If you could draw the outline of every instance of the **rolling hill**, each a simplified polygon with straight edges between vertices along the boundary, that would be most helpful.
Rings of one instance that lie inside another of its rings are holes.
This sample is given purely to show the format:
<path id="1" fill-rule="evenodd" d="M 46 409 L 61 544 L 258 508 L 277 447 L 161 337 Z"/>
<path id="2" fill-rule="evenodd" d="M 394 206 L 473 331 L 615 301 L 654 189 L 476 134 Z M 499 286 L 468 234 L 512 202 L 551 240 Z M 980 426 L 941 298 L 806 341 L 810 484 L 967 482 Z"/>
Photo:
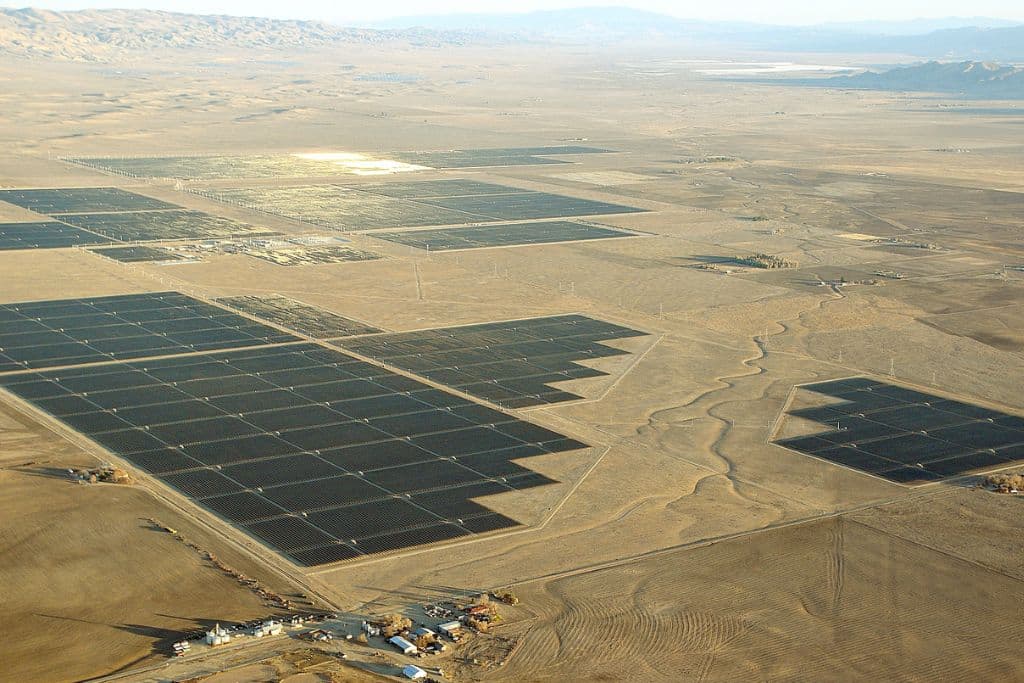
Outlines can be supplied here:
<path id="1" fill-rule="evenodd" d="M 818 80 L 817 84 L 833 87 L 952 93 L 995 99 L 1024 99 L 1024 68 L 972 61 L 945 63 L 935 61 L 920 65 L 893 69 L 883 72 L 866 72 L 850 76 L 842 76 Z"/>
<path id="2" fill-rule="evenodd" d="M 186 14 L 144 10 L 89 10 L 70 12 L 0 8 L 0 55 L 51 58 L 80 61 L 106 61 L 143 51 L 174 49 L 212 50 L 230 48 L 252 49 L 315 48 L 346 44 L 375 44 L 391 42 L 419 45 L 451 45 L 469 43 L 473 38 L 464 32 L 423 29 L 389 30 L 346 28 L 316 21 L 288 21 L 263 18 Z"/>

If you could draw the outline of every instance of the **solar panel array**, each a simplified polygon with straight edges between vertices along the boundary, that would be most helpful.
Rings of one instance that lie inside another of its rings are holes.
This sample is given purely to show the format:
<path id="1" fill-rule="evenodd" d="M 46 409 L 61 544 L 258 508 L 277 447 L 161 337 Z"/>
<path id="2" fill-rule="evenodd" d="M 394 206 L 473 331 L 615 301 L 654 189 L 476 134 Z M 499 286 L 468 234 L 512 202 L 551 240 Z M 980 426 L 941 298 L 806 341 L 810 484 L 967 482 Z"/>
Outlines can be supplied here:
<path id="1" fill-rule="evenodd" d="M 439 251 L 469 249 L 601 239 L 635 237 L 634 233 L 601 226 L 589 225 L 567 221 L 547 221 L 545 222 L 519 223 L 453 228 L 407 230 L 395 232 L 375 232 L 370 235 L 377 238 L 430 251 Z"/>
<path id="2" fill-rule="evenodd" d="M 127 295 L 0 305 L 0 371 L 61 366 L 216 349 L 222 349 L 299 340 L 295 336 L 175 292 L 162 292 L 153 294 Z"/>
<path id="3" fill-rule="evenodd" d="M 158 209 L 176 209 L 176 205 L 115 187 L 99 187 L 95 188 L 57 188 L 0 190 L 0 200 L 45 215 L 67 214 L 85 212 L 91 213 L 104 212 L 135 211 Z"/>
<path id="4" fill-rule="evenodd" d="M 308 337 L 316 339 L 325 339 L 382 332 L 379 328 L 279 295 L 247 295 L 215 299 L 218 303 L 296 331 Z"/>
<path id="5" fill-rule="evenodd" d="M 641 336 L 646 333 L 580 315 L 566 315 L 362 337 L 340 340 L 336 344 L 360 354 L 417 374 L 436 382 L 509 408 L 519 408 L 580 399 L 580 395 L 550 387 L 551 383 L 575 379 L 606 376 L 605 372 L 579 365 L 577 361 L 624 355 L 628 353 L 599 342 Z"/>
<path id="6" fill-rule="evenodd" d="M 334 229 L 359 231 L 387 228 L 457 225 L 514 220 L 635 213 L 646 210 L 625 205 L 461 179 L 449 179 L 389 184 L 366 184 L 354 185 L 324 184 L 295 186 L 218 188 L 207 191 L 193 190 L 203 196 L 261 211 Z"/>
<path id="7" fill-rule="evenodd" d="M 97 188 L 64 188 L 0 190 L 0 200 L 52 217 L 51 221 L 0 224 L 0 250 L 67 247 L 128 242 L 265 236 L 279 234 L 230 219 L 184 208 L 119 188 L 101 187 Z"/>
<path id="8" fill-rule="evenodd" d="M 60 221 L 120 242 L 138 242 L 167 240 L 218 239 L 233 237 L 253 237 L 275 235 L 280 233 L 262 230 L 242 222 L 193 210 L 177 209 L 157 211 L 138 211 L 115 213 L 81 213 L 60 215 Z"/>
<path id="9" fill-rule="evenodd" d="M 789 415 L 819 422 L 829 429 L 812 435 L 775 441 L 779 445 L 899 483 L 919 484 L 982 469 L 1005 466 L 1024 458 L 1024 418 L 868 378 L 850 378 L 801 386 L 805 390 L 840 399 L 839 403 L 790 411 Z"/>
<path id="10" fill-rule="evenodd" d="M 111 239 L 56 221 L 37 222 L 0 223 L 0 251 L 43 248 L 63 248 L 81 245 L 109 244 Z"/>
<path id="11" fill-rule="evenodd" d="M 172 250 L 160 247 L 136 246 L 125 246 L 123 247 L 93 248 L 89 251 L 116 261 L 129 263 L 140 262 L 185 261 L 185 257 Z"/>
<path id="12" fill-rule="evenodd" d="M 184 353 L 189 348 L 159 349 L 171 355 L 114 361 L 96 354 L 73 357 L 85 365 L 37 371 L 0 372 L 0 386 L 67 424 L 302 565 L 310 566 L 516 526 L 520 523 L 481 504 L 475 499 L 550 484 L 554 481 L 519 464 L 525 458 L 587 448 L 582 442 L 315 343 L 279 343 L 225 351 L 237 338 L 208 341 L 211 351 Z M 59 334 L 56 327 L 85 316 L 118 316 L 146 312 L 144 325 L 178 321 L 173 311 L 205 311 L 196 301 L 175 292 L 3 306 L 3 323 L 47 320 L 39 344 Z M 149 331 L 143 339 L 164 338 Z"/>

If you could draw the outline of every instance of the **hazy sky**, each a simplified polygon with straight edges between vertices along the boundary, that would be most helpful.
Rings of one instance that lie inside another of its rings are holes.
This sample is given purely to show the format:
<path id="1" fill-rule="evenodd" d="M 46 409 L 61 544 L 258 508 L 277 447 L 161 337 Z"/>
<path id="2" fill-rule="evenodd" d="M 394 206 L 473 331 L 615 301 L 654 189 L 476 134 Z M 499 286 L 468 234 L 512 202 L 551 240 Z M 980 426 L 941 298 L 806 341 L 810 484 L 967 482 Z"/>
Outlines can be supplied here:
<path id="1" fill-rule="evenodd" d="M 429 2 L 410 0 L 378 0 L 371 2 L 316 0 L 113 0 L 24 0 L 19 2 L 0 0 L 0 6 L 30 6 L 54 9 L 79 9 L 87 7 L 140 7 L 209 14 L 214 13 L 285 18 L 322 19 L 346 23 L 388 18 L 396 16 L 461 12 L 512 12 L 595 5 L 625 5 L 686 18 L 796 24 L 811 24 L 829 21 L 897 20 L 927 17 L 970 16 L 987 16 L 1024 21 L 1024 3 L 1020 0 L 976 0 L 966 3 L 961 0 L 774 0 L 725 0 L 693 2 L 685 0 L 624 0 L 620 2 L 553 0 L 436 0 Z"/>

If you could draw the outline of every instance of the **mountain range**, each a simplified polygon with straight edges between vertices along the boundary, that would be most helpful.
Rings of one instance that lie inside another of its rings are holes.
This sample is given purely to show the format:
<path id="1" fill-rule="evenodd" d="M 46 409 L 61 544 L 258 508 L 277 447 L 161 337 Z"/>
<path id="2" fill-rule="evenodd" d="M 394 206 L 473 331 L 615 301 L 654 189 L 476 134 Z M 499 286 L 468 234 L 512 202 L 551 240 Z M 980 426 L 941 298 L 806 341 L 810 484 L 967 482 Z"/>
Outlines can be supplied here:
<path id="1" fill-rule="evenodd" d="M 416 28 L 400 30 L 347 28 L 316 21 L 292 21 L 253 17 L 185 14 L 159 11 L 114 9 L 59 12 L 28 8 L 22 9 L 0 8 L 0 54 L 28 57 L 44 57 L 80 61 L 103 61 L 127 54 L 157 49 L 183 49 L 212 50 L 228 48 L 257 49 L 327 47 L 342 44 L 371 44 L 391 42 L 419 45 L 448 45 L 469 43 L 473 38 L 463 32 Z"/>
<path id="2" fill-rule="evenodd" d="M 989 18 L 933 19 L 908 22 L 864 22 L 803 27 L 768 26 L 753 23 L 692 21 L 624 7 L 597 7 L 509 14 L 468 14 L 410 17 L 379 23 L 370 28 L 348 28 L 321 21 L 296 21 L 215 15 L 198 15 L 146 10 L 89 10 L 69 12 L 0 8 L 0 54 L 101 62 L 126 57 L 136 52 L 164 49 L 305 49 L 348 44 L 400 44 L 441 46 L 516 42 L 562 42 L 607 45 L 623 43 L 658 44 L 723 52 L 758 51 L 901 55 L 923 59 L 1024 62 L 1024 26 Z"/>

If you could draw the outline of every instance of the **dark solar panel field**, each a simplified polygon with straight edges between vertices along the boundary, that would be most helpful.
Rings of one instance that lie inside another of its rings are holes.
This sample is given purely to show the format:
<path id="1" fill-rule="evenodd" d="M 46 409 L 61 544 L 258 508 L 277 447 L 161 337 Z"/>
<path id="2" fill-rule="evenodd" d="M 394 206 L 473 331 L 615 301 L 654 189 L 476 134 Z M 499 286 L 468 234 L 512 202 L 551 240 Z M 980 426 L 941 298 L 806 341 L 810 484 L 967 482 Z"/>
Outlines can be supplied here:
<path id="1" fill-rule="evenodd" d="M 60 220 L 76 227 L 96 233 L 113 240 L 125 242 L 201 239 L 217 239 L 231 237 L 252 237 L 279 234 L 262 230 L 248 224 L 198 211 L 181 209 L 166 211 L 138 211 L 119 213 L 94 213 L 68 214 L 60 216 Z"/>
<path id="2" fill-rule="evenodd" d="M 9 304 L 0 305 L 0 371 L 61 366 L 216 349 L 232 348 L 295 340 L 299 338 L 217 307 L 174 292 L 157 293 Z"/>
<path id="3" fill-rule="evenodd" d="M 1024 418 L 867 378 L 851 378 L 801 386 L 806 390 L 840 399 L 842 403 L 790 411 L 789 415 L 819 422 L 829 429 L 812 435 L 776 441 L 778 445 L 903 484 L 919 484 L 993 467 L 1004 467 L 1024 458 Z"/>
<path id="4" fill-rule="evenodd" d="M 0 200 L 45 215 L 51 215 L 84 212 L 114 212 L 180 208 L 175 205 L 114 187 L 93 188 L 14 189 L 0 191 Z"/>
<path id="5" fill-rule="evenodd" d="M 89 250 L 94 253 L 116 261 L 129 263 L 138 262 L 156 262 L 185 260 L 183 256 L 171 250 L 159 247 L 132 246 L 118 247 L 91 249 Z"/>
<path id="6" fill-rule="evenodd" d="M 43 248 L 64 248 L 82 245 L 111 244 L 111 239 L 56 221 L 44 222 L 0 223 L 0 251 Z"/>
<path id="7" fill-rule="evenodd" d="M 218 303 L 298 332 L 308 337 L 322 339 L 377 333 L 383 330 L 280 295 L 258 296 L 244 296 L 228 297 L 216 299 Z"/>
<path id="8" fill-rule="evenodd" d="M 472 499 L 554 483 L 516 462 L 537 455 L 587 448 L 586 444 L 319 345 L 303 343 L 39 372 L 0 375 L 0 385 L 68 424 L 303 565 L 314 565 L 515 526 L 520 523 L 493 511 Z"/>
<path id="9" fill-rule="evenodd" d="M 439 251 L 553 243 L 588 240 L 630 237 L 636 237 L 634 233 L 605 227 L 588 225 L 566 221 L 533 222 L 444 229 L 431 229 L 370 233 L 373 237 L 429 251 Z"/>
<path id="10" fill-rule="evenodd" d="M 446 180 L 353 185 L 313 185 L 280 187 L 222 188 L 200 193 L 205 196 L 292 219 L 313 223 L 334 229 L 356 231 L 388 228 L 460 225 L 499 221 L 633 213 L 647 210 L 630 206 L 468 180 Z"/>
<path id="11" fill-rule="evenodd" d="M 599 343 L 603 341 L 642 336 L 646 333 L 579 315 L 565 315 L 458 327 L 379 335 L 339 340 L 337 345 L 508 408 L 519 408 L 580 399 L 578 395 L 550 387 L 550 383 L 582 378 L 604 376 L 608 373 L 579 365 L 577 361 L 623 355 L 627 352 Z"/>

